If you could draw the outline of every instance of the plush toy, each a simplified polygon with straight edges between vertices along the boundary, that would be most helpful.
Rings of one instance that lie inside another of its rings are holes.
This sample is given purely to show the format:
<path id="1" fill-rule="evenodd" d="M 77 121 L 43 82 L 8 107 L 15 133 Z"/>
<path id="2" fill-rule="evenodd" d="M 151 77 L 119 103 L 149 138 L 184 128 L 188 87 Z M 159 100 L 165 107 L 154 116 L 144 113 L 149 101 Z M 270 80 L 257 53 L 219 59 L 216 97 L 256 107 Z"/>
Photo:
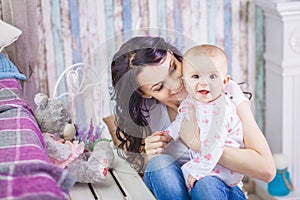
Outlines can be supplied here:
<path id="1" fill-rule="evenodd" d="M 37 107 L 34 113 L 37 121 L 42 132 L 45 143 L 48 156 L 51 162 L 58 166 L 66 169 L 76 176 L 78 182 L 91 183 L 100 182 L 105 180 L 108 168 L 112 166 L 114 155 L 109 143 L 105 141 L 99 141 L 94 147 L 92 152 L 85 150 L 83 141 L 79 142 L 76 138 L 76 130 L 75 125 L 71 124 L 71 117 L 66 107 L 59 100 L 52 98 L 48 98 L 48 96 L 42 93 L 35 94 L 34 100 Z"/>
<path id="2" fill-rule="evenodd" d="M 90 183 L 94 183 L 103 181 L 106 176 L 108 172 L 109 167 L 111 167 L 114 156 L 114 155 L 109 143 L 105 141 L 100 141 L 95 144 L 93 152 L 87 152 L 80 155 L 78 159 L 74 160 L 66 169 L 76 174 L 78 183 L 79 182 Z"/>

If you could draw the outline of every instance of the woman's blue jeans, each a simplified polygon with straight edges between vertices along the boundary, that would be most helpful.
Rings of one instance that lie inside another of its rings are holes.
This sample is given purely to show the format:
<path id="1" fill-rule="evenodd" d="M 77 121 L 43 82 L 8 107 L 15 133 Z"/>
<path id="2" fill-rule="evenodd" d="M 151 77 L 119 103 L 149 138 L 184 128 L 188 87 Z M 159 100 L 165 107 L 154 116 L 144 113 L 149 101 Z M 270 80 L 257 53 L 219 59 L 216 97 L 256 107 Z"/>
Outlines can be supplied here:
<path id="1" fill-rule="evenodd" d="M 238 186 L 232 186 L 234 187 L 227 186 L 224 182 L 217 178 L 212 176 L 207 176 L 203 178 L 196 182 L 194 186 L 189 193 L 186 188 L 185 181 L 180 167 L 175 159 L 168 155 L 162 154 L 158 155 L 150 160 L 146 168 L 144 175 L 144 180 L 149 189 L 153 192 L 154 196 L 159 200 L 169 199 L 176 200 L 189 200 L 187 199 L 198 200 L 246 200 L 245 196 Z"/>

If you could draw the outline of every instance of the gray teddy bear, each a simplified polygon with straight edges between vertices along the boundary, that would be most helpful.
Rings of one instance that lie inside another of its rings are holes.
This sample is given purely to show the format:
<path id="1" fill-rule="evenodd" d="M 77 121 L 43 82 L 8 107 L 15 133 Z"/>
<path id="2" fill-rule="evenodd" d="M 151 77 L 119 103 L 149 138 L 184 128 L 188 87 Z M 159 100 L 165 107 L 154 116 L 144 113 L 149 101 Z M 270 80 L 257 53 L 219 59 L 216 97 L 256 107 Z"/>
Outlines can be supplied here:
<path id="1" fill-rule="evenodd" d="M 42 133 L 46 147 L 46 150 L 49 158 L 52 163 L 58 166 L 66 169 L 76 176 L 78 182 L 91 183 L 101 182 L 105 180 L 109 167 L 112 167 L 114 156 L 112 149 L 109 143 L 105 141 L 98 141 L 91 153 L 84 148 L 84 143 L 76 141 L 76 130 L 75 125 L 71 124 L 71 117 L 66 107 L 59 100 L 52 98 L 48 98 L 47 94 L 41 93 L 35 95 L 34 101 L 37 107 L 34 113 L 37 121 Z"/>

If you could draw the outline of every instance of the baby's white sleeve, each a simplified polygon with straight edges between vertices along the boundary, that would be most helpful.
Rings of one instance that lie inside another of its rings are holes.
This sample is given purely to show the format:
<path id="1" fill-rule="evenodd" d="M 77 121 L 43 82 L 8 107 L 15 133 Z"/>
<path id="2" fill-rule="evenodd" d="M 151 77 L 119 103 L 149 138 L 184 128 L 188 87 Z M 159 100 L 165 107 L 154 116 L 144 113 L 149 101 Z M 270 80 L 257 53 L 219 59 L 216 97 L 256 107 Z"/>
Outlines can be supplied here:
<path id="1" fill-rule="evenodd" d="M 176 141 L 178 140 L 180 136 L 179 135 L 180 130 L 183 118 L 184 117 L 180 114 L 177 114 L 176 118 L 171 124 L 171 125 L 164 131 L 168 134 Z"/>
<path id="2" fill-rule="evenodd" d="M 241 103 L 245 101 L 250 102 L 249 100 L 244 94 L 241 89 L 238 85 L 237 83 L 230 79 L 226 86 L 224 90 L 224 92 L 233 103 L 236 107 L 237 106 Z"/>

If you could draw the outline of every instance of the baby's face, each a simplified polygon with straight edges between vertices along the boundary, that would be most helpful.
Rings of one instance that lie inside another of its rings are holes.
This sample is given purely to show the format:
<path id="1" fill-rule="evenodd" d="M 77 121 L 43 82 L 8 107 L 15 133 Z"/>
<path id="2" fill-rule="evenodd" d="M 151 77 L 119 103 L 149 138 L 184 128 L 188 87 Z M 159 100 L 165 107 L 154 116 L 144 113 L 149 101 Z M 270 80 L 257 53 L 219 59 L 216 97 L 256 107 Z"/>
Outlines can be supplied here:
<path id="1" fill-rule="evenodd" d="M 206 103 L 211 102 L 215 100 L 220 96 L 224 86 L 223 82 L 226 77 L 227 73 L 227 64 L 225 60 L 220 57 L 216 57 L 212 58 L 206 55 L 191 55 L 187 57 L 184 57 L 183 62 L 183 77 L 186 89 L 191 97 L 201 102 Z"/>

